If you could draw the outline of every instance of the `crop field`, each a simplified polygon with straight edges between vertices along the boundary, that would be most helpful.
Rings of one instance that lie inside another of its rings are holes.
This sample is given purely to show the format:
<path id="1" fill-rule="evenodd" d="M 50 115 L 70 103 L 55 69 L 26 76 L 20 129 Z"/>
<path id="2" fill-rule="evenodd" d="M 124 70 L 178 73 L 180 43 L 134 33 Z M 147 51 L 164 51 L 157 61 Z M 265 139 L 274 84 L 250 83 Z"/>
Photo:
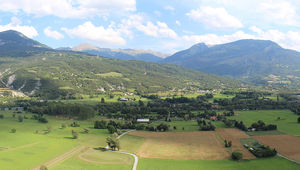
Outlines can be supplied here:
<path id="1" fill-rule="evenodd" d="M 153 132 L 132 132 L 129 134 L 145 138 L 145 142 L 141 146 L 137 152 L 137 155 L 144 158 L 157 158 L 164 159 L 187 160 L 221 160 L 229 158 L 229 154 L 223 145 L 222 141 L 219 140 L 215 134 L 215 132 L 163 132 L 159 133 Z"/>
<path id="2" fill-rule="evenodd" d="M 241 152 L 243 155 L 243 159 L 253 159 L 256 157 L 253 154 L 248 151 L 249 150 L 245 148 L 240 141 L 240 139 L 247 138 L 249 138 L 250 137 L 243 132 L 237 129 L 216 129 L 217 133 L 221 136 L 223 140 L 232 141 L 232 145 L 231 149 L 232 151 L 237 150 L 241 151 Z"/>
<path id="3" fill-rule="evenodd" d="M 261 143 L 269 146 L 272 148 L 274 148 L 281 154 L 295 160 L 300 162 L 300 138 L 298 137 L 293 136 L 289 135 L 269 135 L 265 136 L 255 136 L 254 138 Z"/>
<path id="4" fill-rule="evenodd" d="M 241 121 L 243 121 L 246 126 L 250 126 L 251 124 L 260 120 L 264 121 L 267 124 L 276 124 L 278 129 L 278 131 L 282 132 L 296 136 L 300 136 L 300 127 L 297 121 L 298 116 L 290 111 L 288 110 L 257 110 L 255 111 L 236 111 L 236 116 L 231 117 L 228 119 L 233 119 Z M 279 117 L 280 119 L 277 118 Z"/>

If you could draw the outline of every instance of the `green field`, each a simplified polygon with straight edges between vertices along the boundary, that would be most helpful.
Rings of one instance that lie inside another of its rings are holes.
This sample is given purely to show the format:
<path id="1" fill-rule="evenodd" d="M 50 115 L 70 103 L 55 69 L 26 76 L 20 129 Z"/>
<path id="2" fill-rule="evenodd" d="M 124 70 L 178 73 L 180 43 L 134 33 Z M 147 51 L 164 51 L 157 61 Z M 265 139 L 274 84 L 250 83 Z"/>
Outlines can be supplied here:
<path id="1" fill-rule="evenodd" d="M 102 151 L 97 148 L 106 146 L 105 138 L 109 135 L 106 129 L 101 130 L 97 129 L 93 129 L 93 121 L 78 121 L 81 127 L 72 127 L 68 126 L 62 130 L 61 125 L 64 124 L 69 125 L 73 120 L 65 120 L 52 117 L 47 117 L 49 123 L 45 124 L 37 122 L 37 120 L 30 119 L 33 114 L 29 113 L 22 113 L 23 116 L 29 117 L 22 122 L 18 122 L 18 114 L 12 111 L 0 111 L 0 114 L 4 115 L 4 119 L 0 119 L 0 161 L 1 169 L 10 170 L 20 170 L 34 168 L 62 155 L 67 152 L 76 147 L 83 146 L 87 148 L 84 152 L 80 151 L 73 155 L 54 164 L 48 169 L 59 170 L 70 169 L 79 170 L 84 169 L 88 170 L 115 169 L 128 170 L 132 169 L 133 159 L 131 156 L 118 153 L 106 152 Z M 151 169 L 207 169 L 259 169 L 263 163 L 265 169 L 291 169 L 296 169 L 300 167 L 289 161 L 275 157 L 275 158 L 236 162 L 229 160 L 216 161 L 194 160 L 182 160 L 146 159 L 140 158 L 138 166 L 138 170 Z M 121 138 L 121 151 L 127 151 L 133 153 L 137 153 L 138 149 L 144 142 L 144 138 L 130 135 L 126 135 Z M 179 127 L 174 131 L 183 131 L 181 127 L 185 127 L 185 131 L 198 131 L 198 126 L 196 121 L 173 121 L 168 124 Z M 72 139 L 71 130 L 77 131 L 79 135 L 79 139 Z M 273 113 L 294 115 L 288 111 L 274 111 Z M 269 111 L 256 111 L 249 114 L 263 114 Z M 222 127 L 223 122 L 212 122 L 218 127 Z M 240 112 L 237 118 L 250 113 L 249 112 Z M 83 128 L 89 128 L 90 130 L 88 134 L 83 133 Z M 48 127 L 51 127 L 51 133 L 45 133 Z M 16 133 L 10 133 L 12 128 L 16 128 Z M 280 116 L 283 123 L 286 120 L 284 116 Z M 15 118 L 11 115 L 16 114 Z"/>
<path id="2" fill-rule="evenodd" d="M 288 110 L 256 110 L 254 111 L 236 111 L 236 116 L 231 117 L 228 119 L 242 120 L 245 124 L 246 126 L 250 126 L 251 124 L 260 120 L 264 121 L 267 124 L 276 124 L 278 129 L 278 131 L 296 136 L 300 136 L 300 127 L 298 122 L 297 124 L 297 120 L 298 116 L 290 111 Z M 279 121 L 277 118 L 280 117 Z"/>
<path id="3" fill-rule="evenodd" d="M 0 143 L 0 162 L 1 168 L 6 169 L 18 170 L 19 169 L 27 169 L 32 168 L 56 157 L 79 145 L 83 145 L 93 147 L 106 146 L 105 139 L 109 134 L 108 134 L 107 130 L 100 130 L 90 129 L 89 134 L 83 134 L 83 128 L 88 128 L 92 127 L 92 122 L 84 121 L 80 121 L 80 127 L 68 127 L 64 129 L 60 129 L 62 124 L 70 124 L 72 121 L 61 120 L 53 118 L 48 118 L 49 122 L 48 124 L 39 123 L 35 120 L 30 119 L 32 114 L 21 114 L 27 116 L 29 119 L 24 119 L 23 122 L 18 122 L 18 113 L 15 118 L 12 117 L 13 113 L 12 111 L 0 111 L 0 114 L 4 115 L 4 119 L 0 119 L 0 134 L 1 138 Z M 72 139 L 71 131 L 76 130 L 79 134 L 79 140 Z M 51 127 L 51 133 L 46 134 L 47 127 Z M 16 128 L 16 133 L 10 133 L 12 128 Z"/>
<path id="4" fill-rule="evenodd" d="M 275 157 L 273 158 L 256 159 L 249 161 L 242 161 L 238 162 L 229 160 L 176 160 L 151 159 L 140 159 L 138 167 L 139 170 L 181 170 L 185 169 L 192 170 L 197 170 L 201 169 L 206 170 L 259 170 L 298 170 L 300 169 L 299 165 L 296 164 L 282 158 Z"/>

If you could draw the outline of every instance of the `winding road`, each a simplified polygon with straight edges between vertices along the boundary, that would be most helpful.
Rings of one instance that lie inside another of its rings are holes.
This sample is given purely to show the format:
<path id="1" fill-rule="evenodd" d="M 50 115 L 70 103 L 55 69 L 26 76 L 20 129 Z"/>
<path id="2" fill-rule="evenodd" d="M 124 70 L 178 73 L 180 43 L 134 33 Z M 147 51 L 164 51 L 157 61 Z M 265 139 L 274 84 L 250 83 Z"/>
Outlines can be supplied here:
<path id="1" fill-rule="evenodd" d="M 113 152 L 116 152 L 124 154 L 130 155 L 134 157 L 134 164 L 132 170 L 136 170 L 137 169 L 138 161 L 138 156 L 132 153 L 127 152 L 117 151 L 110 150 L 108 149 L 109 147 L 107 144 L 106 149 Z M 131 130 L 126 132 L 125 132 L 118 136 L 117 139 L 121 138 L 121 137 L 130 132 L 134 131 L 136 130 Z"/>

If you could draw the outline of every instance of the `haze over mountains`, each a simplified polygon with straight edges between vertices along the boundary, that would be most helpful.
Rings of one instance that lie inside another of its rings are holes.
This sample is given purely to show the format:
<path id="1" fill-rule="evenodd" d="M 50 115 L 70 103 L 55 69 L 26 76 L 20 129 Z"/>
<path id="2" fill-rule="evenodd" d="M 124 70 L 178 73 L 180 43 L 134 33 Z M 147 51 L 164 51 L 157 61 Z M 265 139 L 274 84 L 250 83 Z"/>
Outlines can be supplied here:
<path id="1" fill-rule="evenodd" d="M 165 54 L 158 52 L 150 50 L 146 50 L 128 49 L 118 49 L 100 48 L 87 43 L 84 43 L 79 45 L 72 48 L 58 48 L 58 50 L 68 50 L 84 52 L 94 55 L 102 56 L 105 57 L 118 59 L 125 60 L 139 60 L 153 62 L 158 62 L 162 60 L 164 58 L 168 56 L 168 54 Z"/>

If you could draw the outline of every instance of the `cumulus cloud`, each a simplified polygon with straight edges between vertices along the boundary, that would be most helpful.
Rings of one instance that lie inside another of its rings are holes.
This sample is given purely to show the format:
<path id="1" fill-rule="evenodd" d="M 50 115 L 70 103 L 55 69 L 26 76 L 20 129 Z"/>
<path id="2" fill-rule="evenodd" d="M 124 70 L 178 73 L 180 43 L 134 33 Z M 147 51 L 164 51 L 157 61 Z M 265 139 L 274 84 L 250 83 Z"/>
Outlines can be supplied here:
<path id="1" fill-rule="evenodd" d="M 181 22 L 177 20 L 174 22 L 179 26 L 181 26 Z"/>
<path id="2" fill-rule="evenodd" d="M 22 33 L 26 36 L 30 38 L 34 38 L 32 37 L 38 36 L 38 33 L 36 29 L 32 26 L 20 25 L 22 24 L 21 20 L 17 19 L 19 18 L 13 17 L 11 19 L 11 23 L 10 23 L 6 25 L 0 25 L 0 32 L 10 30 L 14 30 Z"/>
<path id="3" fill-rule="evenodd" d="M 298 15 L 297 15 L 295 6 L 293 6 L 290 2 L 284 1 L 278 1 L 268 0 L 270 1 L 260 3 L 258 8 L 263 14 L 263 16 L 267 17 L 268 20 L 272 22 L 282 23 L 290 25 L 295 25 L 299 19 Z"/>
<path id="4" fill-rule="evenodd" d="M 126 41 L 121 37 L 120 32 L 112 27 L 112 25 L 107 28 L 105 28 L 102 26 L 96 26 L 91 22 L 90 21 L 83 23 L 83 24 L 71 29 L 67 28 L 62 28 L 63 31 L 72 37 L 79 37 L 79 38 L 97 43 L 97 45 L 125 45 Z"/>
<path id="5" fill-rule="evenodd" d="M 235 17 L 231 15 L 223 8 L 214 8 L 207 6 L 205 6 L 198 9 L 189 11 L 190 12 L 186 13 L 187 16 L 194 20 L 202 23 L 206 26 L 212 28 L 222 29 L 223 28 L 239 28 L 243 27 L 243 24 Z"/>
<path id="6" fill-rule="evenodd" d="M 130 30 L 135 29 L 141 32 L 142 32 L 146 35 L 156 37 L 160 37 L 173 38 L 173 39 L 177 38 L 177 35 L 175 31 L 170 28 L 169 27 L 166 23 L 158 21 L 155 23 L 146 20 L 142 15 L 136 14 L 137 15 L 132 15 L 127 19 L 122 20 L 122 24 L 120 26 L 120 30 L 124 33 L 132 37 L 133 32 Z"/>
<path id="7" fill-rule="evenodd" d="M 57 31 L 53 30 L 51 30 L 51 27 L 48 27 L 44 29 L 44 34 L 47 36 L 58 40 L 59 39 L 60 39 L 64 38 L 64 35 Z"/>
<path id="8" fill-rule="evenodd" d="M 85 1 L 77 0 L 45 0 L 41 1 L 31 0 L 0 0 L 0 10 L 3 11 L 14 12 L 14 13 L 22 11 L 28 14 L 33 14 L 39 17 L 48 15 L 52 15 L 64 18 L 82 18 L 90 16 L 101 15 L 106 15 L 113 11 L 136 11 L 136 0 L 108 0 L 110 1 L 104 0 L 83 0 Z"/>
<path id="9" fill-rule="evenodd" d="M 201 42 L 211 45 L 227 43 L 234 41 L 236 41 L 242 39 L 254 39 L 269 40 L 273 41 L 277 43 L 281 46 L 285 48 L 292 49 L 299 51 L 300 51 L 300 33 L 298 32 L 292 31 L 282 32 L 278 30 L 274 29 L 272 29 L 264 31 L 261 29 L 253 26 L 252 29 L 253 33 L 246 33 L 243 31 L 238 31 L 232 34 L 223 35 L 211 34 L 196 35 L 184 36 L 181 37 L 183 43 L 177 45 L 179 46 L 176 47 L 184 46 L 188 47 L 194 44 Z"/>

